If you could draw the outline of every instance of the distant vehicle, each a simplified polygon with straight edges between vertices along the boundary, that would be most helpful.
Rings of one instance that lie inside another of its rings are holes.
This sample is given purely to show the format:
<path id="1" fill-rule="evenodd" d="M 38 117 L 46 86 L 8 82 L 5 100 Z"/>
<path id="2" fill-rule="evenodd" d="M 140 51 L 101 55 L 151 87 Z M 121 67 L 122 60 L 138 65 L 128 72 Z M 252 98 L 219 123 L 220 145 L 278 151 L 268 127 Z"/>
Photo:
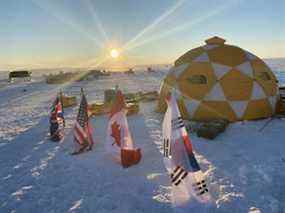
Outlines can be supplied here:
<path id="1" fill-rule="evenodd" d="M 147 72 L 152 73 L 150 72 L 155 72 L 155 70 L 154 70 L 150 67 L 148 67 L 147 70 Z"/>
<path id="2" fill-rule="evenodd" d="M 60 71 L 59 73 L 55 74 L 50 74 L 46 76 L 46 83 L 49 84 L 62 84 L 66 82 L 75 81 L 73 80 L 77 78 L 78 75 L 79 77 L 79 73 L 73 72 L 75 73 L 69 72 L 63 73 L 65 72 Z"/>
<path id="3" fill-rule="evenodd" d="M 32 72 L 24 70 L 20 70 L 22 71 L 11 71 L 9 74 L 9 82 L 11 82 L 16 78 L 21 78 L 25 80 L 23 81 L 31 81 L 31 76 Z"/>
<path id="4" fill-rule="evenodd" d="M 132 68 L 129 69 L 129 70 L 125 72 L 125 73 L 129 75 L 134 74 L 134 72 Z"/>
<path id="5" fill-rule="evenodd" d="M 110 73 L 104 70 L 89 70 L 87 73 L 88 76 L 92 76 L 96 78 L 98 78 L 100 76 L 110 76 Z"/>
<path id="6" fill-rule="evenodd" d="M 105 70 L 103 70 L 102 72 L 101 70 L 101 75 L 104 76 L 111 76 L 111 73 Z"/>

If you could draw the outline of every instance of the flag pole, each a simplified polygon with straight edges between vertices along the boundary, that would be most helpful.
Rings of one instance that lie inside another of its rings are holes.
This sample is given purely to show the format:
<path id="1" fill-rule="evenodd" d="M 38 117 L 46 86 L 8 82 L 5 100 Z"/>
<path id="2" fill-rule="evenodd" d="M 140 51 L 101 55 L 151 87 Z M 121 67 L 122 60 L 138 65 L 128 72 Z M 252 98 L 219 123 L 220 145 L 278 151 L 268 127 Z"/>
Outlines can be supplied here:
<path id="1" fill-rule="evenodd" d="M 81 91 L 80 92 L 81 96 L 84 95 L 84 91 L 82 87 L 81 86 Z"/>
<path id="2" fill-rule="evenodd" d="M 59 98 L 61 105 L 63 115 L 64 114 L 64 110 L 63 99 L 63 93 L 62 89 L 60 89 L 59 94 Z M 65 119 L 63 119 L 63 127 L 65 127 Z"/>

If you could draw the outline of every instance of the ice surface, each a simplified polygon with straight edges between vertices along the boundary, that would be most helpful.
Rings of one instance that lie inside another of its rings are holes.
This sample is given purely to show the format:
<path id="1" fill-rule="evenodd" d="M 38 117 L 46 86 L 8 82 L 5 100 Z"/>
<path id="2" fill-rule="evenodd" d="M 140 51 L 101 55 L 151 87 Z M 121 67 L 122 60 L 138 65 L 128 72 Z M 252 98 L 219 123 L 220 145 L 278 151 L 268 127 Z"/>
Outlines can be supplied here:
<path id="1" fill-rule="evenodd" d="M 93 151 L 77 156 L 71 156 L 73 141 L 71 132 L 77 109 L 66 109 L 65 114 L 67 121 L 64 143 L 58 144 L 48 141 L 48 112 L 51 101 L 55 94 L 52 85 L 46 85 L 40 78 L 32 82 L 12 84 L 0 88 L 0 212 L 39 212 L 43 213 L 52 212 L 56 213 L 69 212 L 125 212 L 153 212 L 157 213 L 182 212 L 171 207 L 170 198 L 171 185 L 162 160 L 162 148 L 161 125 L 163 115 L 154 112 L 155 103 L 140 103 L 140 114 L 128 117 L 129 125 L 133 138 L 137 146 L 142 148 L 143 157 L 141 163 L 125 170 L 112 161 L 106 153 L 104 147 L 108 117 L 104 116 L 93 117 L 95 147 Z M 211 212 L 249 212 L 253 213 L 262 212 L 285 212 L 285 131 L 285 121 L 281 119 L 274 119 L 262 132 L 258 131 L 268 120 L 241 122 L 230 125 L 226 132 L 213 141 L 198 138 L 195 134 L 190 135 L 197 158 L 210 183 L 210 190 L 215 200 L 215 206 Z M 167 72 L 161 71 L 149 74 L 143 72 L 132 76 L 121 74 L 96 80 L 76 83 L 67 86 L 64 90 L 72 94 L 77 94 L 81 85 L 85 88 L 89 102 L 102 99 L 104 90 L 113 87 L 117 84 L 126 92 L 159 90 L 159 82 Z M 201 212 L 199 209 L 181 211 L 183 212 Z M 279 79 L 284 83 L 282 76 L 279 72 Z"/>

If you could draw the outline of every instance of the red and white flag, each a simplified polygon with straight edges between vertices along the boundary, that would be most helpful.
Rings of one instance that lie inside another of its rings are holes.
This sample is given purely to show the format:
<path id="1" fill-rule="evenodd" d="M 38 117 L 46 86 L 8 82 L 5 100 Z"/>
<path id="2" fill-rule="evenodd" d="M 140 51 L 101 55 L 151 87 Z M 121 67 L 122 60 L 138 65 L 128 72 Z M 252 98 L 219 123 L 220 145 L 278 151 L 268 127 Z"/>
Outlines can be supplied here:
<path id="1" fill-rule="evenodd" d="M 64 136 L 64 132 L 65 122 L 63 112 L 63 107 L 59 96 L 57 96 L 51 108 L 50 117 L 50 139 L 53 141 L 57 141 L 57 142 L 62 140 Z"/>
<path id="2" fill-rule="evenodd" d="M 94 143 L 92 135 L 93 130 L 89 119 L 88 112 L 88 104 L 85 96 L 82 90 L 82 95 L 79 109 L 76 121 L 74 127 L 74 139 L 76 143 L 77 147 L 79 144 L 79 149 L 72 153 L 73 154 L 79 154 L 85 151 L 87 151 L 91 150 Z"/>
<path id="3" fill-rule="evenodd" d="M 193 152 L 193 148 L 185 127 L 179 110 L 176 99 L 173 94 L 166 99 L 168 107 L 164 118 L 162 127 L 164 154 L 164 163 L 169 173 L 172 184 L 172 202 L 173 206 L 194 208 L 201 205 L 208 207 L 212 202 L 212 200 L 208 190 L 207 183 Z"/>
<path id="4" fill-rule="evenodd" d="M 110 153 L 114 160 L 119 163 L 125 168 L 133 165 L 138 164 L 141 158 L 141 152 L 139 148 L 137 149 L 135 148 L 128 126 L 126 115 L 125 104 L 124 97 L 121 91 L 117 91 L 116 98 L 113 104 L 107 130 L 107 141 L 105 145 L 107 152 Z"/>

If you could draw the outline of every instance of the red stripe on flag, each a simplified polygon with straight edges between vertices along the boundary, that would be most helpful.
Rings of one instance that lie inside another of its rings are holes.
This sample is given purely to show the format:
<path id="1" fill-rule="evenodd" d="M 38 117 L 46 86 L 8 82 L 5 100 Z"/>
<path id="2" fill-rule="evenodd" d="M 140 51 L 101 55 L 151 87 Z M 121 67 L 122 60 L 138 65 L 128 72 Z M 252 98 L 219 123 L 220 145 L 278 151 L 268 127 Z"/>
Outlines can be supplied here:
<path id="1" fill-rule="evenodd" d="M 74 135 L 76 139 L 77 139 L 80 144 L 82 144 L 85 139 L 87 139 L 87 135 L 86 134 L 80 125 L 76 122 L 74 129 Z"/>
<path id="2" fill-rule="evenodd" d="M 86 126 L 87 128 L 88 142 L 90 145 L 93 145 L 94 143 L 92 134 L 93 130 L 91 123 L 88 121 Z"/>
<path id="3" fill-rule="evenodd" d="M 188 136 L 189 135 L 184 135 L 186 136 L 182 136 L 185 147 L 189 155 L 190 154 L 194 151 L 193 150 L 192 145 L 190 140 Z"/>
<path id="4" fill-rule="evenodd" d="M 75 141 L 79 144 L 83 144 L 83 142 L 82 138 L 78 135 L 76 131 L 74 131 L 74 135 Z"/>
<path id="5" fill-rule="evenodd" d="M 75 126 L 75 130 L 76 128 L 77 130 L 82 136 L 82 137 L 86 138 L 87 136 L 85 129 L 82 128 L 78 122 L 76 122 Z"/>
<path id="6" fill-rule="evenodd" d="M 74 131 L 74 136 L 77 141 L 79 144 L 83 144 L 84 139 L 85 138 L 81 136 L 83 135 L 81 135 L 76 131 Z"/>

